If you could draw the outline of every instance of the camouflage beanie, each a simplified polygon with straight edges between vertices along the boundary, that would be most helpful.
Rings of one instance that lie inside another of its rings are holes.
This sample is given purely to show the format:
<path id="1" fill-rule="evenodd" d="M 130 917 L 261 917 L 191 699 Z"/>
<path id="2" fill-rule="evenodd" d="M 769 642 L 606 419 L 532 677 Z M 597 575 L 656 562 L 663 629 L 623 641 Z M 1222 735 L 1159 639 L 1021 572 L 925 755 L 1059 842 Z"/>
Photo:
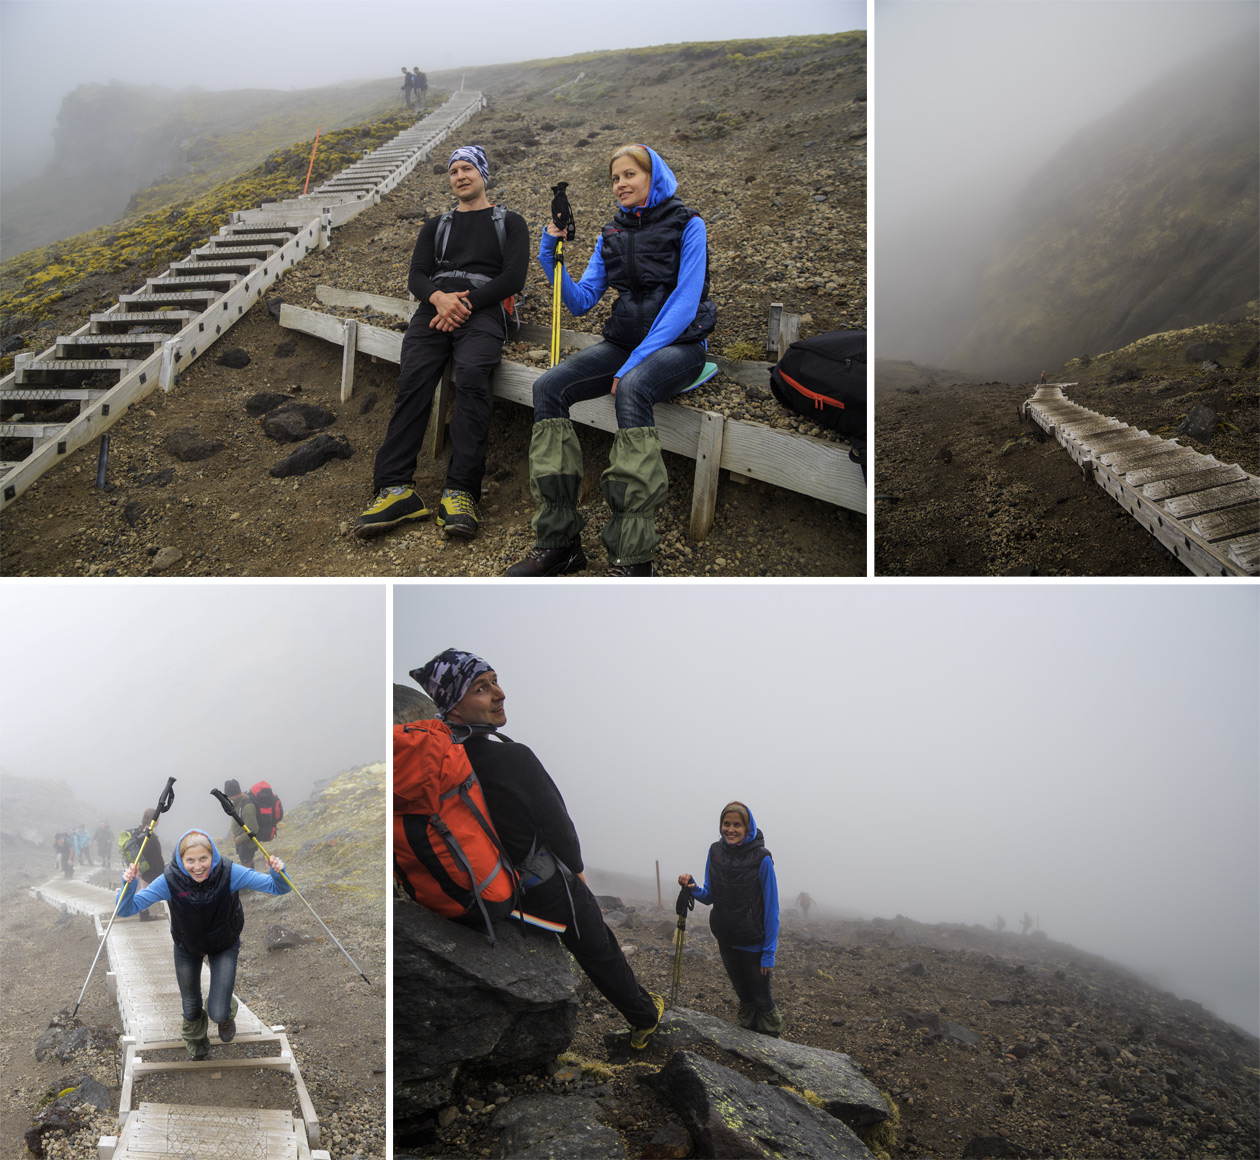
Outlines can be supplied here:
<path id="1" fill-rule="evenodd" d="M 477 655 L 449 648 L 419 668 L 411 670 L 409 675 L 423 688 L 433 701 L 441 718 L 445 719 L 447 715 L 461 700 L 478 674 L 492 670 L 492 666 Z"/>
<path id="2" fill-rule="evenodd" d="M 487 157 L 483 149 L 477 145 L 458 147 L 452 152 L 448 161 L 447 169 L 458 160 L 466 161 L 471 164 L 477 169 L 485 184 L 489 184 L 489 170 Z"/>

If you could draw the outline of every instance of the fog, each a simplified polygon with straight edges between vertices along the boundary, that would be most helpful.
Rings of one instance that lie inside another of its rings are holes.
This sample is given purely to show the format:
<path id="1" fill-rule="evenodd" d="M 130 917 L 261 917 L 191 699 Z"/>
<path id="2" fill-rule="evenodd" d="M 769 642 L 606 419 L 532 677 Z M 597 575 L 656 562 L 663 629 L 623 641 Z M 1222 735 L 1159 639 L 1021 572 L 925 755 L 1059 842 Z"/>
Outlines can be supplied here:
<path id="1" fill-rule="evenodd" d="M 307 797 L 316 781 L 364 764 L 385 760 L 385 592 L 380 586 L 287 585 L 79 584 L 6 585 L 5 663 L 0 674 L 0 762 L 10 775 L 63 781 L 84 801 L 122 812 L 139 822 L 144 809 L 155 806 L 168 777 L 176 777 L 174 804 L 159 828 L 168 841 L 191 827 L 207 827 L 214 836 L 228 831 L 229 819 L 208 792 L 233 777 L 246 786 L 259 779 L 268 780 L 289 808 Z"/>
<path id="2" fill-rule="evenodd" d="M 393 679 L 414 687 L 407 673 L 450 645 L 478 653 L 495 667 L 506 695 L 506 735 L 533 748 L 565 796 L 590 867 L 651 878 L 658 859 L 667 896 L 679 872 L 701 875 L 723 804 L 734 798 L 749 804 L 774 855 L 782 899 L 806 889 L 824 909 L 924 921 L 992 924 L 999 913 L 1014 927 L 1027 909 L 1047 934 L 1135 969 L 1254 1033 L 1260 1029 L 1260 773 L 1257 732 L 1260 589 L 1218 586 L 949 585 L 669 585 L 640 586 L 399 585 L 394 589 Z"/>
<path id="3" fill-rule="evenodd" d="M 425 72 L 570 55 L 582 52 L 674 43 L 837 32 L 866 27 L 866 4 L 841 0 L 637 0 L 630 20 L 624 10 L 577 0 L 490 1 L 473 6 L 363 0 L 351 4 L 313 0 L 151 0 L 139 3 L 116 0 L 5 0 L 0 6 L 0 181 L 6 186 L 35 176 L 51 158 L 53 126 L 62 98 L 79 84 L 115 81 L 180 89 L 195 85 L 209 90 L 306 88 L 373 78 L 399 78 L 403 64 Z"/>
<path id="4" fill-rule="evenodd" d="M 1232 0 L 1073 2 L 958 0 L 875 0 L 873 34 L 873 185 L 875 344 L 879 356 L 941 365 L 968 328 L 976 280 L 987 247 L 1022 187 L 1081 129 L 1115 109 L 1157 78 L 1237 39 L 1260 36 L 1260 5 Z"/>

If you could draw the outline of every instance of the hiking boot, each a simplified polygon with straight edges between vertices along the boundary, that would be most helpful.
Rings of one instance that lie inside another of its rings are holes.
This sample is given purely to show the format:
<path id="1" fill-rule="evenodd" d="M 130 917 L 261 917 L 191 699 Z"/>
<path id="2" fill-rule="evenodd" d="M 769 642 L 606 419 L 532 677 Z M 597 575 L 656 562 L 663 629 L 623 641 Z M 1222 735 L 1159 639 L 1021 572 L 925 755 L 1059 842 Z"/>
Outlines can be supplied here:
<path id="1" fill-rule="evenodd" d="M 446 537 L 470 540 L 477 535 L 478 519 L 475 503 L 470 493 L 464 490 L 448 488 L 442 492 L 436 521 L 439 527 L 443 527 Z"/>
<path id="2" fill-rule="evenodd" d="M 509 567 L 503 575 L 511 577 L 544 577 L 568 575 L 587 568 L 587 560 L 582 550 L 580 543 L 576 541 L 568 545 L 555 548 L 533 548 L 526 557 Z"/>
<path id="3" fill-rule="evenodd" d="M 380 489 L 375 500 L 356 520 L 353 527 L 354 534 L 361 538 L 372 537 L 390 529 L 405 521 L 425 519 L 430 513 L 411 486 L 391 486 Z"/>
<path id="4" fill-rule="evenodd" d="M 218 1034 L 222 1043 L 229 1043 L 235 1038 L 236 1032 L 236 1024 L 235 1019 L 230 1017 L 227 1021 L 218 1023 Z"/>
<path id="5" fill-rule="evenodd" d="M 641 1050 L 645 1049 L 651 1036 L 657 1028 L 664 1011 L 664 1001 L 662 997 L 654 993 L 648 992 L 656 1009 L 656 1023 L 647 1028 L 633 1028 L 631 1034 L 630 1045 L 633 1050 Z"/>
<path id="6" fill-rule="evenodd" d="M 605 575 L 609 577 L 651 577 L 656 575 L 652 560 L 643 563 L 633 564 L 610 564 Z"/>

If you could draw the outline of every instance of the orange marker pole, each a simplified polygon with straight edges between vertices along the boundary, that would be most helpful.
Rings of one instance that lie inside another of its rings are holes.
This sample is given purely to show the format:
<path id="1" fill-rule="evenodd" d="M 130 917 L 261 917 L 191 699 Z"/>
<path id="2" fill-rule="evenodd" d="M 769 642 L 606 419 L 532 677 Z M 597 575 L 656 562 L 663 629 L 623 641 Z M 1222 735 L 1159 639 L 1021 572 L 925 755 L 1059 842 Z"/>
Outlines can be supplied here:
<path id="1" fill-rule="evenodd" d="M 321 131 L 323 126 L 317 128 L 317 133 L 312 150 L 311 159 L 305 184 L 304 185 L 303 194 L 305 196 L 313 168 L 313 165 Z"/>

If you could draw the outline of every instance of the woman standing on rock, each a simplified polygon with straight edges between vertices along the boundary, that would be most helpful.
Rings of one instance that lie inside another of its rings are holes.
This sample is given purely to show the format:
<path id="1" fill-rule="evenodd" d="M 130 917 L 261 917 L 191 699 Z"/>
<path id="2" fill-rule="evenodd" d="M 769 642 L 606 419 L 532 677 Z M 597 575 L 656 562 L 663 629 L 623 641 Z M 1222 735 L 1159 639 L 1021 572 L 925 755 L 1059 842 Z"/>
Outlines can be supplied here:
<path id="1" fill-rule="evenodd" d="M 223 860 L 206 832 L 191 829 L 180 838 L 177 854 L 151 884 L 137 891 L 133 883 L 137 873 L 131 864 L 123 873 L 124 887 L 117 916 L 124 917 L 141 912 L 159 900 L 169 902 L 175 970 L 181 997 L 183 1017 L 182 1034 L 190 1060 L 204 1059 L 209 1052 L 208 1021 L 216 1021 L 221 1042 L 228 1043 L 235 1037 L 235 1014 L 239 1005 L 233 993 L 244 916 L 237 891 L 247 889 L 281 895 L 292 889 L 281 875 L 285 864 L 276 856 L 269 858 L 270 876 Z M 201 989 L 201 966 L 208 958 L 211 984 L 203 1007 Z"/>
<path id="2" fill-rule="evenodd" d="M 738 1022 L 742 1027 L 778 1038 L 784 1023 L 770 992 L 770 978 L 775 962 L 779 924 L 777 881 L 771 855 L 748 807 L 737 800 L 724 806 L 720 816 L 720 839 L 709 848 L 703 889 L 697 886 L 690 873 L 678 876 L 680 886 L 687 887 L 698 902 L 711 905 L 710 928 L 716 939 L 724 966 L 739 1000 Z"/>
<path id="3" fill-rule="evenodd" d="M 605 341 L 581 351 L 539 377 L 533 386 L 534 421 L 529 458 L 530 488 L 539 509 L 532 520 L 536 547 L 505 573 L 510 576 L 549 576 L 569 574 L 587 567 L 579 536 L 583 522 L 576 505 L 583 473 L 580 444 L 568 413 L 574 403 L 612 393 L 619 425 L 600 485 L 612 515 L 602 534 L 611 576 L 651 576 L 657 541 L 654 516 L 669 488 L 653 407 L 694 383 L 704 364 L 707 335 L 713 330 L 717 313 L 709 295 L 707 233 L 703 220 L 676 196 L 677 180 L 664 160 L 648 146 L 633 144 L 620 147 L 609 160 L 609 175 L 619 211 L 606 226 L 579 283 L 561 270 L 561 299 L 574 317 L 587 313 L 612 285 L 619 295 L 602 332 Z M 541 238 L 539 260 L 550 281 L 554 281 L 557 240 L 565 234 L 551 222 Z"/>

